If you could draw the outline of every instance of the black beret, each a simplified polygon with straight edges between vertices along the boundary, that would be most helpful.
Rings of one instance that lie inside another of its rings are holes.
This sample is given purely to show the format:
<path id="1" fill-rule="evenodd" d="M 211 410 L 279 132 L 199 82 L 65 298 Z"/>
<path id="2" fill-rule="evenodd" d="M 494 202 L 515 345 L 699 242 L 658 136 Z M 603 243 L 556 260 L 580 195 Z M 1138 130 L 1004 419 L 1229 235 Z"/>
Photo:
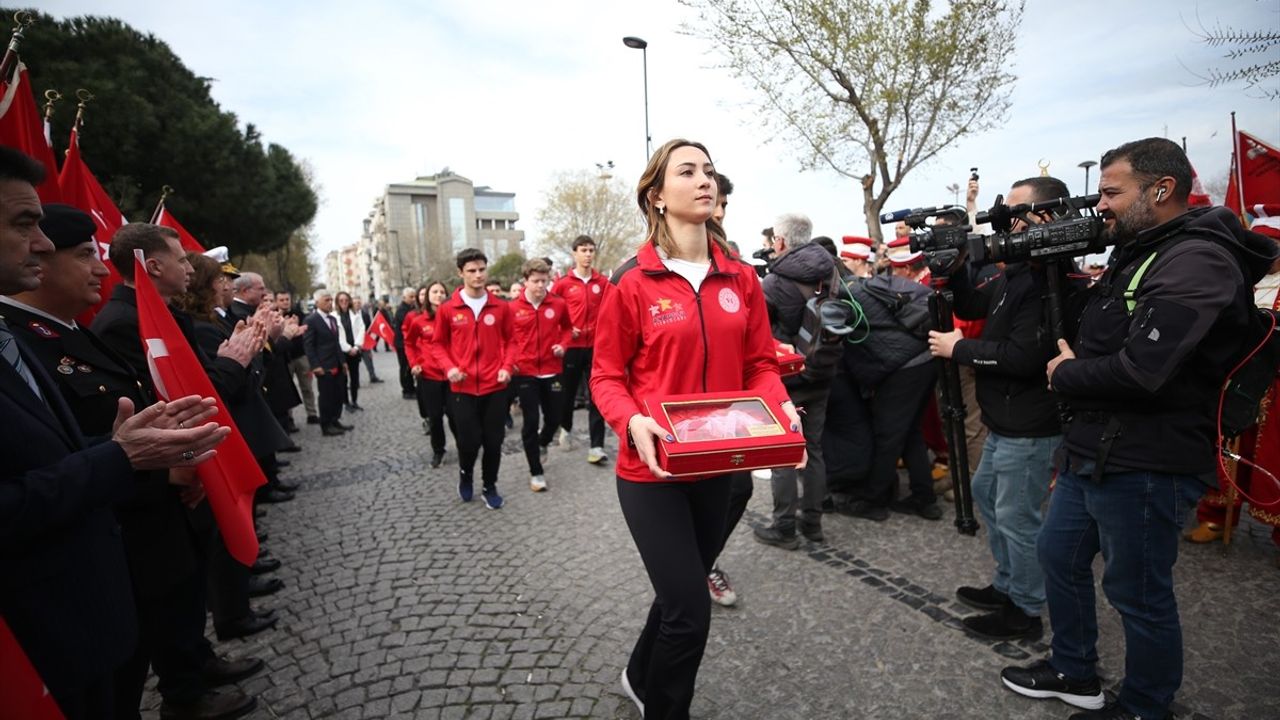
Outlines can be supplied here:
<path id="1" fill-rule="evenodd" d="M 98 227 L 90 215 L 74 207 L 63 204 L 44 204 L 43 208 L 44 216 L 39 222 L 40 228 L 58 250 L 69 249 L 93 240 Z"/>

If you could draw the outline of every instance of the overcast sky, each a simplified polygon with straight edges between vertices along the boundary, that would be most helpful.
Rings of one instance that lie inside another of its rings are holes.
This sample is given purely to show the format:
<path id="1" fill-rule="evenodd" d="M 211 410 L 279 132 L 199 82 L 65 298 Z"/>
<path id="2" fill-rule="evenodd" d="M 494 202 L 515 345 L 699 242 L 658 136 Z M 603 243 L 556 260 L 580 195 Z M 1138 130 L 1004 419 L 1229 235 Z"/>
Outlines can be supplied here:
<path id="1" fill-rule="evenodd" d="M 748 89 L 727 76 L 703 42 L 680 33 L 687 12 L 673 0 L 610 2 L 580 0 L 312 1 L 41 0 L 40 9 L 59 17 L 87 14 L 114 16 L 167 42 L 194 74 L 216 78 L 212 93 L 223 108 L 256 125 L 266 140 L 284 145 L 314 166 L 324 196 L 315 223 L 319 255 L 358 240 L 362 220 L 385 185 L 449 167 L 479 184 L 514 193 L 528 238 L 537 237 L 536 217 L 555 173 L 611 161 L 630 186 L 637 180 L 645 159 L 642 54 L 621 44 L 626 34 L 647 39 L 650 111 L 654 147 L 674 136 L 700 140 L 736 185 L 725 229 L 746 248 L 780 212 L 807 212 L 820 235 L 864 234 L 860 188 L 831 171 L 803 172 L 791 146 L 768 139 L 750 110 Z M 964 140 L 910 176 L 885 209 L 951 202 L 947 184 L 966 181 L 969 166 L 980 167 L 984 208 L 1014 180 L 1036 174 L 1041 159 L 1077 193 L 1084 191 L 1084 174 L 1076 165 L 1128 140 L 1155 135 L 1187 140 L 1189 156 L 1203 179 L 1226 175 L 1231 149 L 1229 112 L 1237 111 L 1238 126 L 1271 142 L 1280 141 L 1280 104 L 1250 98 L 1241 87 L 1206 89 L 1186 70 L 1226 64 L 1219 50 L 1203 47 L 1188 28 L 1220 22 L 1241 27 L 1280 27 L 1280 4 L 1273 0 L 1028 1 L 1013 66 L 1018 78 L 1012 110 L 1003 128 Z"/>

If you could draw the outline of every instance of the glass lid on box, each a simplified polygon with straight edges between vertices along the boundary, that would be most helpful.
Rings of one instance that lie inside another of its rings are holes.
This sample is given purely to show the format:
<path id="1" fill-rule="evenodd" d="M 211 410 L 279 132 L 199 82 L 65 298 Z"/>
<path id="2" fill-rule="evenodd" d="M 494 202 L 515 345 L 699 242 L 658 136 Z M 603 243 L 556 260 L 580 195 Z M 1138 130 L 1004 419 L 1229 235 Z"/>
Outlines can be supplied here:
<path id="1" fill-rule="evenodd" d="M 733 401 L 690 401 L 661 403 L 677 440 L 682 443 L 739 439 L 780 435 L 785 433 L 784 429 L 760 399 L 745 399 Z"/>

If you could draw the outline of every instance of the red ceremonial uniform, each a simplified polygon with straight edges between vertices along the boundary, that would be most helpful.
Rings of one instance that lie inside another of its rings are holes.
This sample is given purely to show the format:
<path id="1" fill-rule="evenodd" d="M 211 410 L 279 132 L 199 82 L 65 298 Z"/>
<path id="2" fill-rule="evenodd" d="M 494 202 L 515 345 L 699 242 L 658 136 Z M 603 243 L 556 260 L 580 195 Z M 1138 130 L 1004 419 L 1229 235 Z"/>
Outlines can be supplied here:
<path id="1" fill-rule="evenodd" d="M 648 243 L 615 274 L 615 283 L 604 300 L 598 324 L 610 330 L 597 336 L 590 389 L 595 403 L 620 438 L 626 438 L 630 417 L 643 412 L 641 402 L 647 396 L 746 390 L 759 396 L 782 417 L 781 405 L 790 398 L 782 384 L 763 294 L 755 270 L 738 259 L 729 258 L 711 242 L 711 268 L 697 293 L 685 278 L 666 269 L 652 243 Z M 620 478 L 640 482 L 658 481 L 624 439 L 620 448 L 616 471 Z M 690 482 L 701 478 L 695 476 L 677 479 Z"/>
<path id="2" fill-rule="evenodd" d="M 608 278 L 593 269 L 590 278 L 585 281 L 575 275 L 575 269 L 570 269 L 565 275 L 555 282 L 549 293 L 561 298 L 566 302 L 572 326 L 580 330 L 579 336 L 572 339 L 567 347 L 580 348 L 589 348 L 593 346 L 602 303 L 610 287 Z"/>
<path id="3" fill-rule="evenodd" d="M 425 312 L 416 311 L 407 314 L 402 330 L 405 351 L 410 367 L 421 366 L 421 377 L 427 380 L 442 381 L 446 379 L 444 370 L 439 367 L 431 347 L 435 334 L 435 321 Z"/>
<path id="4" fill-rule="evenodd" d="M 525 293 L 521 292 L 510 304 L 513 320 L 512 354 L 513 374 L 539 377 L 557 374 L 562 371 L 563 359 L 555 355 L 552 349 L 556 344 L 567 349 L 572 338 L 572 325 L 565 300 L 548 293 L 536 308 L 528 300 Z"/>
<path id="5" fill-rule="evenodd" d="M 460 287 L 438 310 L 435 322 L 434 339 L 428 346 L 436 359 L 437 365 L 446 376 L 449 369 L 456 367 L 466 375 L 461 382 L 449 384 L 452 392 L 472 395 L 485 395 L 506 389 L 507 385 L 498 382 L 497 375 L 500 370 L 511 371 L 509 339 L 512 333 L 511 317 L 509 303 L 488 293 L 478 318 L 462 299 Z"/>

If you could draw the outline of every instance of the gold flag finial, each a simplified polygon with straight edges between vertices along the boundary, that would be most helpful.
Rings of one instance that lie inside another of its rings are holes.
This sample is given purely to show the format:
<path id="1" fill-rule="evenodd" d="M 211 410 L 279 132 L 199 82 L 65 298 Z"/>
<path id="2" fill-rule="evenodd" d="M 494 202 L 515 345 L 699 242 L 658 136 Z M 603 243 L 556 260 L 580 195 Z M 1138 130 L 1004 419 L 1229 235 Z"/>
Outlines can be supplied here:
<path id="1" fill-rule="evenodd" d="M 1047 160 L 1042 158 L 1037 163 L 1040 170 L 1040 177 L 1048 177 L 1049 173 L 1048 169 L 1051 163 Z"/>

